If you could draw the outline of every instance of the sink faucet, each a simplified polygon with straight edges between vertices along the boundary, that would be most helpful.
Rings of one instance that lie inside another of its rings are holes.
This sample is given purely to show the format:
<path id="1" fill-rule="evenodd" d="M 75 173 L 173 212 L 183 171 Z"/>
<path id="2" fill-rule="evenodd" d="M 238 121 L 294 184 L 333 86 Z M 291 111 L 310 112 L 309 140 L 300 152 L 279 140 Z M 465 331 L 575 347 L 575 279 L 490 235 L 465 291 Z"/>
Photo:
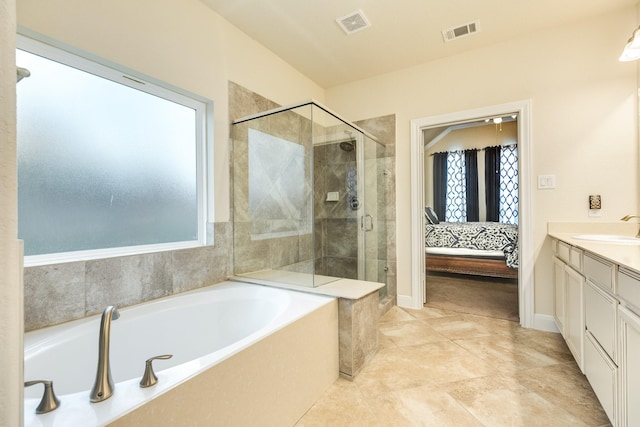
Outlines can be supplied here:
<path id="1" fill-rule="evenodd" d="M 104 311 L 102 315 L 100 327 L 98 360 L 96 378 L 90 394 L 90 401 L 95 403 L 103 401 L 111 397 L 113 393 L 114 385 L 110 369 L 109 353 L 110 339 L 110 333 L 111 321 L 119 318 L 119 313 L 115 306 L 108 306 Z"/>
<path id="2" fill-rule="evenodd" d="M 633 218 L 640 218 L 640 216 L 638 215 L 626 215 L 620 219 L 623 221 L 628 221 Z M 640 238 L 640 228 L 639 230 L 636 237 Z"/>

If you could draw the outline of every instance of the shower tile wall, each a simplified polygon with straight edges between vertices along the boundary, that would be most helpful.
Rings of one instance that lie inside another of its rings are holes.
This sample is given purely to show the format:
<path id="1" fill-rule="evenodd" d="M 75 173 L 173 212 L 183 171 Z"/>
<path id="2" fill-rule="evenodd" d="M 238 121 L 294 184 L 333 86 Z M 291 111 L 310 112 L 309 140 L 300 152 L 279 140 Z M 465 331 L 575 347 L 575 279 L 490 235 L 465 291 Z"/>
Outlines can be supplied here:
<path id="1" fill-rule="evenodd" d="M 309 120 L 291 111 L 232 126 L 233 219 L 235 224 L 234 235 L 234 270 L 236 274 L 272 269 L 282 269 L 313 274 L 312 223 L 312 184 L 310 175 L 300 179 L 290 176 L 292 158 L 279 151 L 271 153 L 264 166 L 279 176 L 271 181 L 268 174 L 256 184 L 263 186 L 259 193 L 264 196 L 260 202 L 250 206 L 249 184 L 251 171 L 250 166 L 248 128 L 254 129 L 289 142 L 300 143 L 304 148 L 305 163 L 310 164 L 311 124 Z M 253 109 L 268 105 L 269 102 L 237 85 L 230 83 L 230 98 L 238 97 L 231 105 L 230 115 L 232 120 L 258 112 Z M 272 103 L 268 109 L 278 107 Z"/>
<path id="2" fill-rule="evenodd" d="M 355 151 L 348 153 L 339 149 L 339 144 L 314 147 L 314 235 L 303 235 L 298 242 L 299 260 L 308 260 L 311 256 L 311 238 L 315 240 L 314 245 L 316 274 L 328 274 L 354 278 L 357 274 L 357 216 L 355 211 L 348 211 L 345 198 L 346 190 L 346 169 L 351 158 L 355 164 Z M 385 201 L 378 205 L 376 226 L 386 231 L 379 237 L 386 240 L 375 247 L 381 248 L 377 256 L 378 277 L 387 284 L 380 296 L 383 313 L 395 303 L 397 292 L 395 228 L 395 137 L 396 133 L 395 114 L 354 122 L 360 127 L 384 142 L 385 146 L 377 149 L 383 150 L 375 164 L 379 199 Z M 235 83 L 229 82 L 230 121 L 246 116 L 281 106 Z M 236 241 L 235 250 L 246 250 L 249 265 L 239 266 L 244 270 L 267 268 L 281 261 L 270 260 L 271 254 L 282 252 L 284 247 L 291 248 L 296 246 L 282 241 L 267 242 L 250 247 Z M 234 157 L 244 153 L 236 153 L 232 144 L 231 178 L 233 191 L 245 197 L 247 187 L 233 182 Z M 326 202 L 327 191 L 340 191 L 339 202 Z M 310 265 L 304 261 L 292 265 L 303 271 Z M 356 227 L 347 227 L 353 221 Z M 290 251 L 291 256 L 295 257 L 295 251 Z M 346 232 L 347 228 L 353 231 Z"/>
<path id="3" fill-rule="evenodd" d="M 356 172 L 356 150 L 346 151 L 340 148 L 340 143 L 331 143 L 314 147 L 314 187 L 315 195 L 314 207 L 315 211 L 316 267 L 316 274 L 358 279 L 358 212 L 350 208 L 347 202 L 347 174 Z M 326 201 L 327 192 L 339 192 L 339 198 L 338 202 Z"/>

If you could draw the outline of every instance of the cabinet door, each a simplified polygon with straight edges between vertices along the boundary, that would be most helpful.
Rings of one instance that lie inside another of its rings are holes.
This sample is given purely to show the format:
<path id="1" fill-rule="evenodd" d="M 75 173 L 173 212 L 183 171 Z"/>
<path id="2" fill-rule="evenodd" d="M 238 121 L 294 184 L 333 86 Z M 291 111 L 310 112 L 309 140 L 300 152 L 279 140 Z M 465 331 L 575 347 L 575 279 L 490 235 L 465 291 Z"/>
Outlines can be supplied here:
<path id="1" fill-rule="evenodd" d="M 640 353 L 640 317 L 630 311 L 624 307 L 620 306 L 618 310 L 619 316 L 619 371 L 620 375 L 619 379 L 620 385 L 620 425 L 625 426 L 640 426 L 640 364 L 638 356 Z"/>
<path id="2" fill-rule="evenodd" d="M 591 386 L 598 398 L 609 419 L 613 425 L 617 425 L 616 418 L 617 382 L 617 367 L 602 348 L 599 345 L 591 333 L 587 330 L 585 334 L 584 357 L 584 372 Z"/>
<path id="3" fill-rule="evenodd" d="M 583 361 L 585 324 L 584 319 L 584 287 L 585 279 L 581 274 L 569 267 L 566 267 L 566 281 L 565 304 L 566 309 L 565 314 L 565 326 L 566 335 L 565 339 L 581 371 L 584 373 L 584 365 Z"/>
<path id="4" fill-rule="evenodd" d="M 585 329 L 590 332 L 614 363 L 618 363 L 616 343 L 616 330 L 617 300 L 603 290 L 597 285 L 586 279 L 585 290 Z"/>
<path id="5" fill-rule="evenodd" d="M 562 335 L 566 340 L 566 332 L 564 328 L 565 320 L 565 284 L 566 280 L 565 263 L 556 257 L 553 258 L 554 278 L 554 292 L 555 296 L 554 301 L 554 317 L 556 324 Z"/>

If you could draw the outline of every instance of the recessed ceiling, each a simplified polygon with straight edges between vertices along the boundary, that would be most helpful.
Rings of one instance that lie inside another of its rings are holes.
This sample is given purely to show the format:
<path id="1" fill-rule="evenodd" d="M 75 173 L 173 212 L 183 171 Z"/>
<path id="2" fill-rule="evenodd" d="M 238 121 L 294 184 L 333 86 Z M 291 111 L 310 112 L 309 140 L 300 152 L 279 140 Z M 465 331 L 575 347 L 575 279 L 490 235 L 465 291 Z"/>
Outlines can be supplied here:
<path id="1" fill-rule="evenodd" d="M 325 0 L 321 1 L 301 0 L 199 0 L 324 88 L 328 88 L 400 69 L 518 37 L 546 28 L 580 20 L 636 4 L 637 0 L 399 0 Z M 373 24 L 365 30 L 346 35 L 335 20 L 360 9 Z M 482 32 L 444 43 L 442 31 L 475 21 L 482 22 Z"/>

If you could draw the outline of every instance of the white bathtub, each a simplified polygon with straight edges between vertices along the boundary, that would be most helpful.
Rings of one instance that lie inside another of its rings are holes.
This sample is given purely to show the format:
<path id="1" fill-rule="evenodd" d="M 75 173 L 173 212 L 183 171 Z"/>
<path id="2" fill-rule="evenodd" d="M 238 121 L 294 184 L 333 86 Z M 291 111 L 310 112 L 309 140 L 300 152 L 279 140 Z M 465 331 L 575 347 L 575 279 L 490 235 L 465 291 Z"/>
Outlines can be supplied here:
<path id="1" fill-rule="evenodd" d="M 25 334 L 25 381 L 45 379 L 53 381 L 55 392 L 62 402 L 58 409 L 47 414 L 36 415 L 35 410 L 42 393 L 42 386 L 38 385 L 25 389 L 25 426 L 80 426 L 105 425 L 114 421 L 228 359 L 321 308 L 330 305 L 337 305 L 333 298 L 237 282 L 225 282 L 211 287 L 119 310 L 120 318 L 111 323 L 111 370 L 115 385 L 114 394 L 110 399 L 99 403 L 89 403 L 89 394 L 96 372 L 100 315 Z M 173 354 L 173 359 L 153 361 L 159 384 L 145 389 L 138 386 L 147 358 L 163 354 Z M 337 309 L 329 316 L 337 319 Z M 224 394 L 218 385 L 215 391 Z M 317 331 L 308 331 L 312 336 Z"/>

